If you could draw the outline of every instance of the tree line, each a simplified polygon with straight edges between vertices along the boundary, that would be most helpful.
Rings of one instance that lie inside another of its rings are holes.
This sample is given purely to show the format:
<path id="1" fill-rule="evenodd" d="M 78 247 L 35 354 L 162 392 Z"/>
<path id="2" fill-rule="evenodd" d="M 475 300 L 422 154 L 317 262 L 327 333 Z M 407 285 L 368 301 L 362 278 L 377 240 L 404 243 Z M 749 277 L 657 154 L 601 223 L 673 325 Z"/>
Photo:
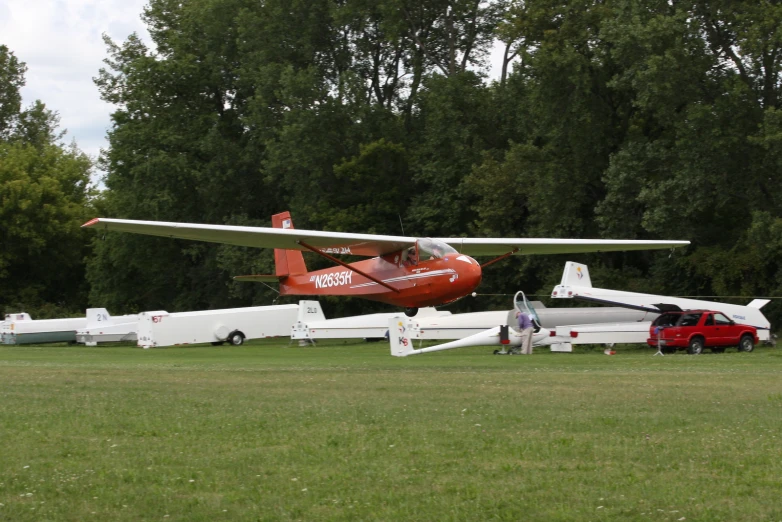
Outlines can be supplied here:
<path id="1" fill-rule="evenodd" d="M 453 311 L 506 307 L 517 288 L 534 295 L 550 293 L 567 259 L 588 263 L 595 282 L 632 291 L 698 296 L 782 296 L 782 5 L 778 2 L 725 1 L 403 0 L 151 0 L 143 15 L 153 41 L 150 47 L 134 34 L 122 43 L 106 38 L 107 60 L 94 79 L 103 99 L 115 105 L 107 150 L 100 158 L 106 191 L 73 202 L 109 217 L 268 226 L 271 214 L 289 209 L 298 228 L 419 236 L 560 237 L 691 240 L 692 246 L 676 251 L 512 258 L 487 268 L 478 298 L 466 298 L 452 306 Z M 267 286 L 235 283 L 231 276 L 273 271 L 272 252 L 125 234 L 88 235 L 76 231 L 73 240 L 59 235 L 58 250 L 14 254 L 25 263 L 38 257 L 85 256 L 71 266 L 85 273 L 78 290 L 93 304 L 118 312 L 155 309 L 186 310 L 270 303 L 278 296 Z M 365 301 L 326 298 L 326 310 L 336 315 L 382 309 Z M 492 48 L 504 51 L 500 76 L 490 79 L 484 71 Z M 20 289 L 49 287 L 36 278 L 20 282 Z M 782 320 L 782 307 L 771 304 L 766 315 Z M 322 266 L 321 259 L 307 258 L 312 267 Z M 2 135 L 4 148 L 15 141 Z"/>
<path id="2" fill-rule="evenodd" d="M 89 291 L 85 276 L 85 258 L 91 250 L 91 241 L 87 240 L 79 228 L 85 217 L 93 212 L 90 203 L 91 189 L 90 184 L 91 160 L 74 145 L 62 145 L 63 131 L 59 131 L 59 117 L 39 100 L 23 108 L 20 90 L 25 84 L 26 65 L 6 46 L 0 44 L 0 307 L 4 313 L 26 311 L 39 318 L 68 316 L 85 307 Z"/>

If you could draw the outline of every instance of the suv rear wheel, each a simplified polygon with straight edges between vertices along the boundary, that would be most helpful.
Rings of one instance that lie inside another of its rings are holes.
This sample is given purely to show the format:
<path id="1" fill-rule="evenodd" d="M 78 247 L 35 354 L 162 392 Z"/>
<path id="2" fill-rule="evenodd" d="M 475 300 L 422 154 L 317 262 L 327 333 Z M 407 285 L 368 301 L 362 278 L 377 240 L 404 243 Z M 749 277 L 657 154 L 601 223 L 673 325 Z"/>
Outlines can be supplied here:
<path id="1" fill-rule="evenodd" d="M 697 336 L 691 339 L 688 346 L 688 354 L 693 355 L 698 355 L 702 353 L 704 348 L 704 338 Z"/>
<path id="2" fill-rule="evenodd" d="M 745 335 L 741 337 L 738 349 L 739 352 L 752 352 L 754 349 L 754 339 L 749 335 Z"/>

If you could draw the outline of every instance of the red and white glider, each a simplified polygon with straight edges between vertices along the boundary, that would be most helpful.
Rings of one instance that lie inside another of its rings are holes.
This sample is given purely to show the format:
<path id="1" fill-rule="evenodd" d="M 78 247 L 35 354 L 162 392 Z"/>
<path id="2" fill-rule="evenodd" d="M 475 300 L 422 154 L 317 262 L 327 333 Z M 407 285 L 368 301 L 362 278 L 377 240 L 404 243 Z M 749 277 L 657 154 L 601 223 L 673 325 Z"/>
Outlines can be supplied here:
<path id="1" fill-rule="evenodd" d="M 97 218 L 83 224 L 87 228 L 211 242 L 241 246 L 275 249 L 276 274 L 272 275 L 237 276 L 235 280 L 246 281 L 279 282 L 281 295 L 341 295 L 354 296 L 404 307 L 408 316 L 415 315 L 419 307 L 444 305 L 471 293 L 481 282 L 482 268 L 511 255 L 577 253 L 677 248 L 688 245 L 688 241 L 613 240 L 516 238 L 425 238 L 303 230 L 294 229 L 289 211 L 272 216 L 273 228 L 128 220 Z M 301 251 L 311 251 L 332 261 L 336 266 L 312 272 L 307 271 Z M 339 260 L 335 255 L 367 256 L 371 258 L 348 264 Z M 481 265 L 472 257 L 493 256 L 491 260 Z"/>

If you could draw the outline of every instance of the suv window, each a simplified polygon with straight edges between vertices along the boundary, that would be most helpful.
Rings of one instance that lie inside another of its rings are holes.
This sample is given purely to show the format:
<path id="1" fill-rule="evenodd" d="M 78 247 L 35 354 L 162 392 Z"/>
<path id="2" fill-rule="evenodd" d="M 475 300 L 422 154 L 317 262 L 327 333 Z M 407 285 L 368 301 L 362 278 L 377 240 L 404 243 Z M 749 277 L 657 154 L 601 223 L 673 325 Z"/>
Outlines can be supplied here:
<path id="1" fill-rule="evenodd" d="M 708 314 L 708 315 L 704 323 L 705 326 L 714 326 L 714 318 L 713 314 Z"/>
<path id="2" fill-rule="evenodd" d="M 682 314 L 677 326 L 696 326 L 698 323 L 702 315 L 701 313 L 688 313 L 686 314 Z"/>
<path id="3" fill-rule="evenodd" d="M 715 313 L 714 315 L 717 325 L 730 325 L 732 321 L 729 319 L 724 315 L 720 313 Z"/>
<path id="4" fill-rule="evenodd" d="M 664 313 L 655 320 L 653 324 L 657 326 L 667 327 L 674 326 L 680 318 L 681 314 L 675 313 Z"/>

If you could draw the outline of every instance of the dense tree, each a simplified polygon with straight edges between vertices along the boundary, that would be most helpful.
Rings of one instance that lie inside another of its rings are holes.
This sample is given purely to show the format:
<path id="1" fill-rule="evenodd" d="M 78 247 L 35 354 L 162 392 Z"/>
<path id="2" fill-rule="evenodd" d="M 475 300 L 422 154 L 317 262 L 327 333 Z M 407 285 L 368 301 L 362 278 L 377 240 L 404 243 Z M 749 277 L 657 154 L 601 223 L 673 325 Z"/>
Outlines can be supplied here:
<path id="1" fill-rule="evenodd" d="M 0 305 L 7 311 L 25 310 L 39 317 L 47 315 L 76 313 L 84 306 L 86 294 L 84 282 L 84 257 L 87 253 L 88 235 L 78 227 L 87 219 L 87 198 L 91 161 L 80 151 L 51 144 L 39 146 L 23 143 L 0 142 L 0 242 L 3 246 L 0 252 L 0 283 L 3 289 Z"/>
<path id="2" fill-rule="evenodd" d="M 661 237 L 691 239 L 694 246 L 669 257 L 644 254 L 600 256 L 593 261 L 595 272 L 635 274 L 621 279 L 627 287 L 677 294 L 724 295 L 754 295 L 766 293 L 748 283 L 758 272 L 780 274 L 777 262 L 758 263 L 763 256 L 751 238 L 773 222 L 752 213 L 757 208 L 778 216 L 782 171 L 773 158 L 775 111 L 779 79 L 778 5 L 746 2 L 716 5 L 698 2 L 654 3 L 617 0 L 593 5 L 539 1 L 516 3 L 503 27 L 503 39 L 524 55 L 523 61 L 501 86 L 501 91 L 515 90 L 535 123 L 528 127 L 516 126 L 515 144 L 504 156 L 493 153 L 468 177 L 469 186 L 479 195 L 477 229 L 487 232 L 510 226 L 533 235 L 574 235 L 634 238 Z M 520 279 L 535 285 L 533 274 L 550 274 L 540 280 L 546 289 L 557 275 L 555 259 L 518 262 Z M 507 194 L 514 211 L 504 214 L 494 187 L 516 182 Z"/>
<path id="3" fill-rule="evenodd" d="M 26 65 L 20 61 L 8 47 L 0 44 L 0 139 L 7 139 L 15 125 L 18 118 L 21 105 L 21 94 L 20 90 L 25 84 L 24 75 L 26 71 Z"/>
<path id="4" fill-rule="evenodd" d="M 19 89 L 24 85 L 26 66 L 6 46 L 0 46 L 0 246 L 0 285 L 3 290 L 0 296 L 0 309 L 5 312 L 26 311 L 39 318 L 83 313 L 87 292 L 84 263 L 91 237 L 79 228 L 91 213 L 90 186 L 91 160 L 74 145 L 66 146 L 59 143 L 66 132 L 58 130 L 59 117 L 38 100 L 23 111 Z"/>
<path id="5" fill-rule="evenodd" d="M 155 46 L 148 48 L 135 36 L 120 44 L 108 41 L 109 60 L 96 81 L 105 100 L 116 104 L 109 150 L 103 159 L 108 190 L 101 203 L 112 216 L 137 218 L 266 225 L 272 213 L 290 208 L 298 227 L 367 232 L 430 235 L 477 235 L 691 239 L 694 246 L 676 253 L 642 253 L 582 256 L 595 275 L 634 290 L 710 295 L 769 294 L 779 290 L 778 221 L 782 211 L 782 144 L 779 106 L 782 58 L 779 3 L 610 0 L 604 2 L 436 0 L 334 1 L 152 0 L 144 13 Z M 270 252 L 114 234 L 98 242 L 89 273 L 93 302 L 140 308 L 184 309 L 270 301 L 277 296 L 266 287 L 230 283 L 230 274 L 271 271 Z M 510 259 L 485 272 L 485 293 L 547 292 L 560 275 L 564 256 Z M 488 81 L 480 67 L 495 39 L 506 48 L 499 82 Z M 339 312 L 356 312 L 366 304 L 340 300 Z M 483 305 L 464 300 L 453 309 Z"/>

